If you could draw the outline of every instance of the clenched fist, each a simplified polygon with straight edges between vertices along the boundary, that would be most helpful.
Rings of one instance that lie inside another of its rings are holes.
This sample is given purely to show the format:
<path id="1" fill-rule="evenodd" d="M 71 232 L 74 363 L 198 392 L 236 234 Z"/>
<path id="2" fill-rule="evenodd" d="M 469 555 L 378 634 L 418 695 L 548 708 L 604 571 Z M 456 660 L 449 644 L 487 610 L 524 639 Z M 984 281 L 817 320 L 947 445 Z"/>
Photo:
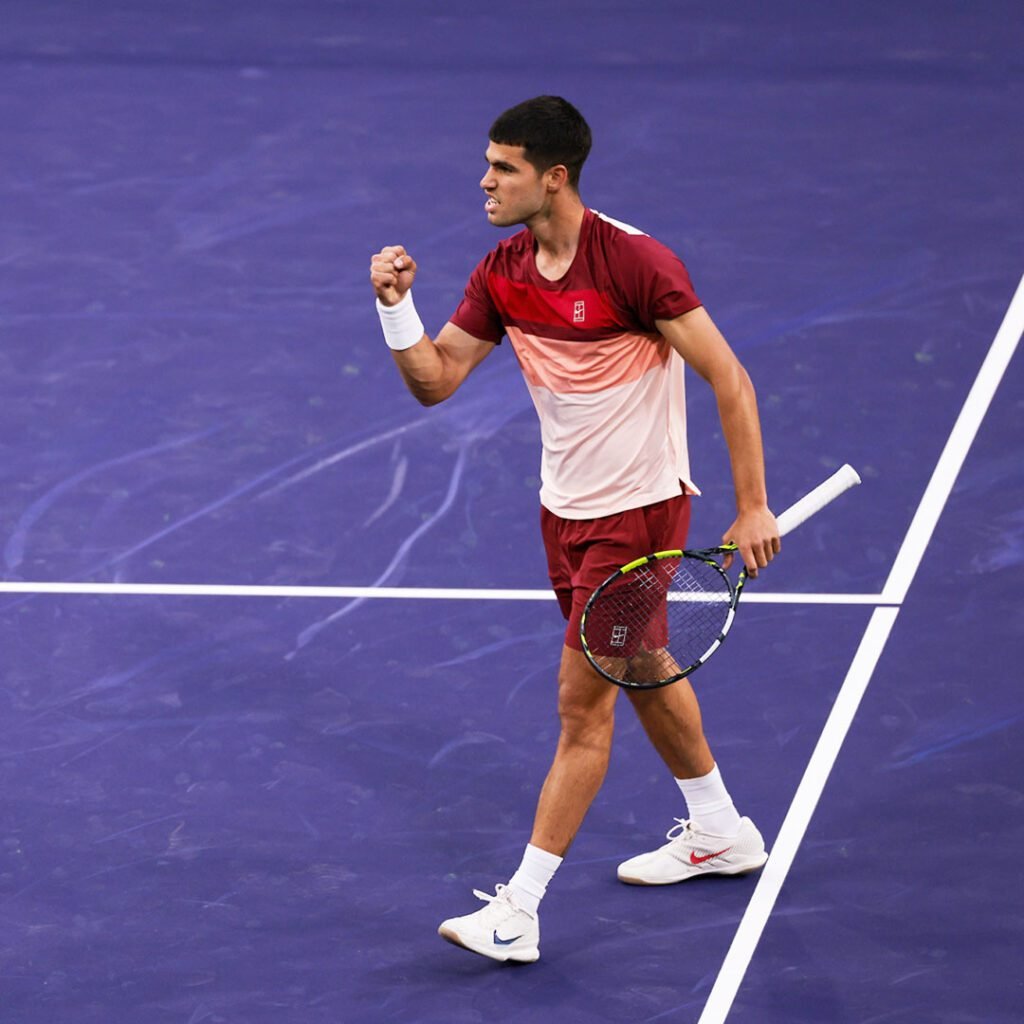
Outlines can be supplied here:
<path id="1" fill-rule="evenodd" d="M 398 245 L 385 247 L 371 258 L 370 279 L 377 296 L 383 305 L 392 306 L 398 303 L 411 288 L 416 272 L 416 263 L 403 247 Z"/>

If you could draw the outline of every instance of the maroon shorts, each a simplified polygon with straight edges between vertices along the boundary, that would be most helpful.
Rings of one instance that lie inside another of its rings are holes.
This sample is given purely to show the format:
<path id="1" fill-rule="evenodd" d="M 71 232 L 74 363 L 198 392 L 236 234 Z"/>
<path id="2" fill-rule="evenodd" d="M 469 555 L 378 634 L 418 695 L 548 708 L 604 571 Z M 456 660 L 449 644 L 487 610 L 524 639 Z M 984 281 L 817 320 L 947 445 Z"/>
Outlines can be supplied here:
<path id="1" fill-rule="evenodd" d="M 573 649 L 582 650 L 579 633 L 581 615 L 588 599 L 598 586 L 624 564 L 656 551 L 685 548 L 691 509 L 689 495 L 683 494 L 647 506 L 596 519 L 570 520 L 559 517 L 545 508 L 541 507 L 541 527 L 548 563 L 549 576 L 563 614 L 568 621 L 564 644 Z"/>

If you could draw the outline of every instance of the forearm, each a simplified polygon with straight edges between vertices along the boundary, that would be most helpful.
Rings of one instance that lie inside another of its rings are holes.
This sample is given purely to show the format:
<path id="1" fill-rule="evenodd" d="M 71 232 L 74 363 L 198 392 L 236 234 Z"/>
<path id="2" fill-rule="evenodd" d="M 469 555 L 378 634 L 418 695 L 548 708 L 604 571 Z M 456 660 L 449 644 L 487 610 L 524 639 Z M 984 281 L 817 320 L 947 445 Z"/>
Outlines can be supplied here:
<path id="1" fill-rule="evenodd" d="M 459 382 L 446 354 L 425 333 L 420 341 L 410 348 L 399 351 L 392 350 L 392 356 L 406 386 L 412 395 L 424 406 L 434 405 L 447 399 L 455 390 Z"/>
<path id="2" fill-rule="evenodd" d="M 454 389 L 449 387 L 444 354 L 427 335 L 412 299 L 411 291 L 407 291 L 398 303 L 386 304 L 378 299 L 377 308 L 384 336 L 396 364 L 408 389 L 420 403 L 427 406 L 436 404 L 449 396 Z"/>
<path id="3" fill-rule="evenodd" d="M 727 381 L 721 382 L 715 390 L 720 420 L 729 453 L 738 512 L 742 513 L 763 508 L 767 505 L 767 495 L 762 438 L 755 390 L 749 376 L 741 366 L 736 364 Z"/>

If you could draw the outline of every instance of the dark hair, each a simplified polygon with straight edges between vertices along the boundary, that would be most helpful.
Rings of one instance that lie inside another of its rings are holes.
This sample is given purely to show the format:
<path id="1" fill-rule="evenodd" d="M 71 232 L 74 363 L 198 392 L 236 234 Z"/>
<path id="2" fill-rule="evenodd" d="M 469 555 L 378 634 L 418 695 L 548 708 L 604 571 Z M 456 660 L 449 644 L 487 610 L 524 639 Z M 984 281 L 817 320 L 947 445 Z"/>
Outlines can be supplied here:
<path id="1" fill-rule="evenodd" d="M 523 147 L 525 157 L 540 173 L 558 164 L 565 165 L 569 173 L 569 183 L 577 190 L 581 169 L 591 148 L 592 140 L 590 128 L 578 110 L 565 99 L 555 96 L 540 96 L 522 102 L 501 114 L 490 128 L 489 137 L 494 143 Z"/>

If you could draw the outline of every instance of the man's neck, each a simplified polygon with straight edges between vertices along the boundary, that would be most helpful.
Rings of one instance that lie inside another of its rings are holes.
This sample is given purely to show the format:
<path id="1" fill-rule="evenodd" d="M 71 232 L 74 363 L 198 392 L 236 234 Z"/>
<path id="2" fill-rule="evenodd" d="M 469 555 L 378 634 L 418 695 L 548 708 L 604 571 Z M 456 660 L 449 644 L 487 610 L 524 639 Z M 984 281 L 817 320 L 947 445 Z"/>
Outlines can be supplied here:
<path id="1" fill-rule="evenodd" d="M 539 216 L 527 225 L 536 240 L 535 260 L 538 271 L 549 280 L 557 280 L 565 274 L 573 262 L 578 248 L 585 207 L 577 195 L 573 194 L 573 198 L 565 197 L 565 202 L 555 204 L 543 217 Z"/>

